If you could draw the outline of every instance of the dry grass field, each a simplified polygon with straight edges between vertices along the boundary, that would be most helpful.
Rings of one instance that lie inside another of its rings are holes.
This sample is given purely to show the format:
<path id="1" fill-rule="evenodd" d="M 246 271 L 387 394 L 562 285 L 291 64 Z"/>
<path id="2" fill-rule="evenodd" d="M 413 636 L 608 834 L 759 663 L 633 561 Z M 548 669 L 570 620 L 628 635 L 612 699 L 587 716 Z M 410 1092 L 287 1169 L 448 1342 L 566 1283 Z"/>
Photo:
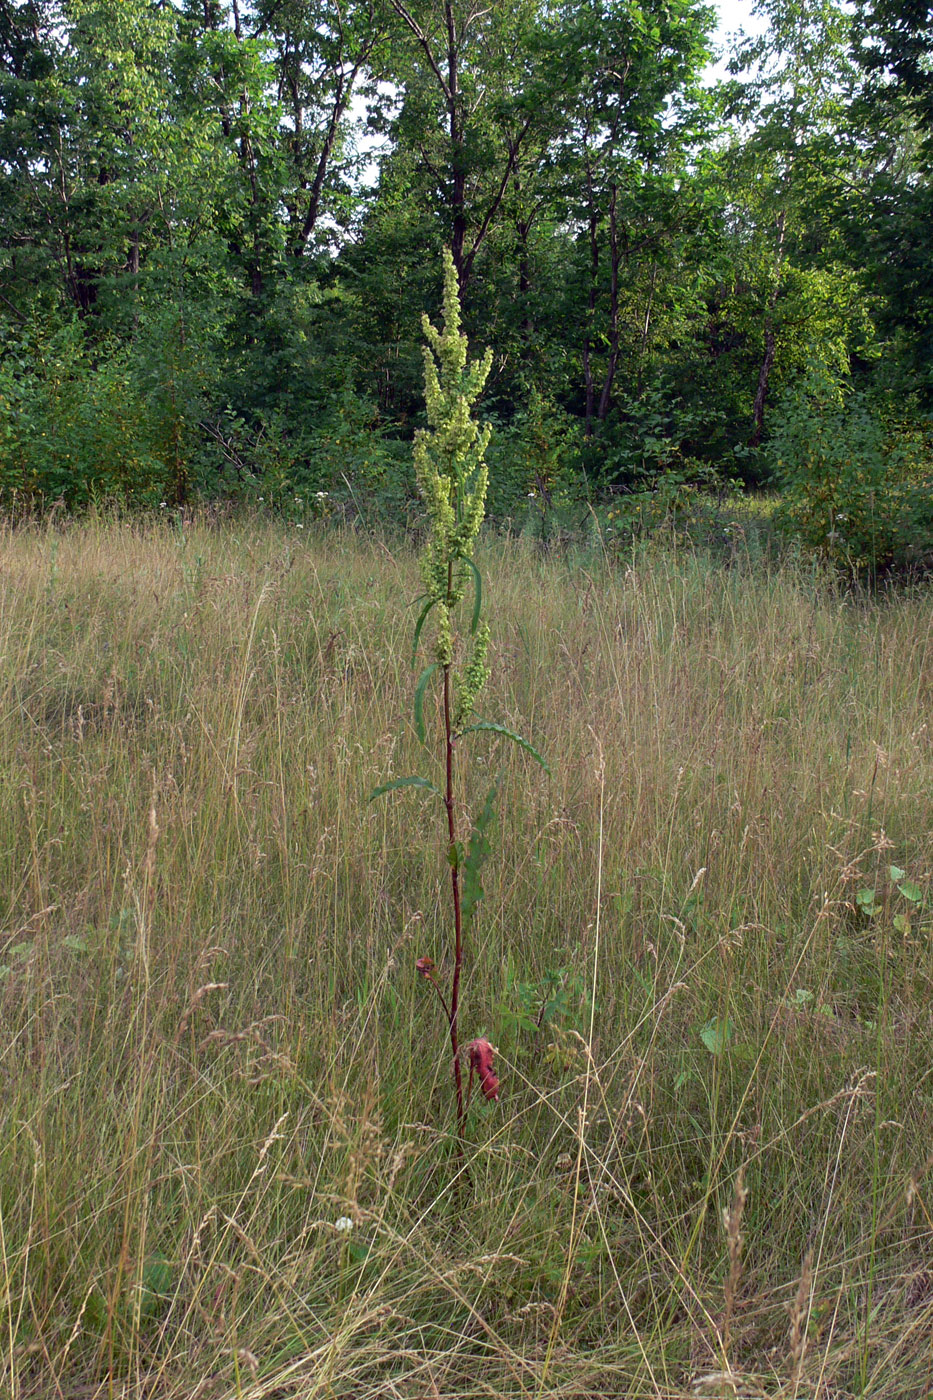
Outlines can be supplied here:
<path id="1" fill-rule="evenodd" d="M 458 1173 L 445 1031 L 415 959 L 449 963 L 444 845 L 433 812 L 416 791 L 367 800 L 375 784 L 431 766 L 413 731 L 410 650 L 418 563 L 407 545 L 250 518 L 225 524 L 105 521 L 6 530 L 0 551 L 0 1393 L 15 1400 L 421 1400 L 727 1397 L 924 1400 L 933 1392 L 933 617 L 929 593 L 865 601 L 800 568 L 718 567 L 671 545 L 609 558 L 489 538 L 480 548 L 494 645 L 484 711 L 547 751 L 551 779 L 518 748 L 478 734 L 461 762 L 465 801 L 476 804 L 501 769 L 502 796 L 467 966 L 461 1033 L 495 1042 L 502 1101 L 471 1105 L 465 1173 Z"/>

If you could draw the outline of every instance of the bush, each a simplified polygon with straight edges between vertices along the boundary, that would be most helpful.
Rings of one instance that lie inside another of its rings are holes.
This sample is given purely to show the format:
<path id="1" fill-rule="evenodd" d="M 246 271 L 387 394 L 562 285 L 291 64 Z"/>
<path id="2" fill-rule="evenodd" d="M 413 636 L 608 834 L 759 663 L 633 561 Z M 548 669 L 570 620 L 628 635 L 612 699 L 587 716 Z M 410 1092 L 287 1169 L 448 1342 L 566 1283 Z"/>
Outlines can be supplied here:
<path id="1" fill-rule="evenodd" d="M 863 390 L 855 390 L 825 366 L 811 367 L 798 388 L 784 395 L 769 448 L 772 470 L 782 497 L 775 519 L 779 528 L 820 552 L 833 564 L 861 573 L 933 563 L 933 462 L 929 422 L 897 416 Z"/>
<path id="2" fill-rule="evenodd" d="M 83 326 L 74 320 L 51 335 L 32 328 L 18 344 L 9 345 L 0 367 L 0 501 L 36 508 L 57 500 L 77 510 L 95 502 L 115 500 L 134 505 L 153 505 L 164 499 L 180 502 L 200 484 L 195 478 L 202 416 L 203 357 L 175 336 L 141 336 L 133 345 L 88 340 Z"/>
<path id="3" fill-rule="evenodd" d="M 580 455 L 583 441 L 580 422 L 532 389 L 526 406 L 506 424 L 495 424 L 487 455 L 490 466 L 488 514 L 494 520 L 522 518 L 528 513 L 530 503 L 535 512 L 547 516 L 555 505 L 559 507 L 579 498 L 585 486 L 580 470 Z"/>
<path id="4" fill-rule="evenodd" d="M 80 326 L 68 326 L 47 340 L 21 345 L 0 364 L 0 498 L 32 505 L 61 499 L 70 507 L 82 507 L 95 500 L 115 497 L 148 503 L 158 499 L 165 487 L 166 467 L 159 455 L 159 426 L 137 384 L 124 355 L 117 352 L 91 364 L 82 345 Z"/>

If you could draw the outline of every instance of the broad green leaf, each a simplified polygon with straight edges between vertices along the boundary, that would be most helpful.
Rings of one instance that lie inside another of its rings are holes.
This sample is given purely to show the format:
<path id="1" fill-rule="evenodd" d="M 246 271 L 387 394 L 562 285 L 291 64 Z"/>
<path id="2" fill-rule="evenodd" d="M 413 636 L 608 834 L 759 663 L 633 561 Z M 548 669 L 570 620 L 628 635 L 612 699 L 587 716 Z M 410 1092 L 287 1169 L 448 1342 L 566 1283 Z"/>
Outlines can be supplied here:
<path id="1" fill-rule="evenodd" d="M 902 914 L 898 914 L 894 916 L 893 923 L 895 930 L 905 936 L 909 935 L 911 927 L 909 916 Z"/>
<path id="2" fill-rule="evenodd" d="M 414 720 L 417 734 L 421 743 L 425 743 L 425 730 L 423 710 L 426 689 L 429 682 L 434 673 L 439 667 L 440 663 L 436 662 L 426 668 L 419 679 L 415 692 L 414 703 Z"/>
<path id="3" fill-rule="evenodd" d="M 374 789 L 368 800 L 371 801 L 380 796 L 392 791 L 405 788 L 417 788 L 429 791 L 442 797 L 440 790 L 428 780 L 419 776 L 410 776 L 400 778 L 381 785 Z"/>
<path id="4" fill-rule="evenodd" d="M 550 777 L 551 771 L 546 761 L 537 749 L 520 735 L 504 726 L 493 722 L 479 720 L 461 730 L 462 735 L 473 732 L 487 732 L 496 734 L 509 739 L 517 744 L 532 756 Z"/>
<path id="5" fill-rule="evenodd" d="M 862 889 L 857 892 L 856 897 L 856 902 L 858 906 L 867 916 L 872 917 L 879 912 L 879 907 L 875 901 L 875 895 L 876 893 L 874 889 Z"/>
<path id="6" fill-rule="evenodd" d="M 173 1290 L 173 1270 L 169 1262 L 161 1256 L 157 1255 L 147 1259 L 143 1267 L 140 1302 L 140 1313 L 142 1318 L 149 1320 L 161 1310 L 169 1299 Z"/>
<path id="7" fill-rule="evenodd" d="M 727 1018 L 713 1018 L 702 1027 L 699 1032 L 702 1042 L 711 1055 L 718 1056 L 722 1054 L 727 1047 L 732 1037 L 732 1022 Z"/>
<path id="8" fill-rule="evenodd" d="M 347 1243 L 346 1247 L 348 1259 L 355 1265 L 361 1265 L 365 1263 L 369 1256 L 372 1247 L 371 1243 L 356 1239 L 351 1237 Z"/>
<path id="9" fill-rule="evenodd" d="M 896 882 L 903 880 L 905 877 L 906 872 L 902 869 L 892 864 L 888 868 L 891 881 Z"/>
<path id="10" fill-rule="evenodd" d="M 897 887 L 901 895 L 910 902 L 914 904 L 921 904 L 923 897 L 923 892 L 919 885 L 912 881 L 905 881 L 897 885 Z"/>
<path id="11" fill-rule="evenodd" d="M 77 953 L 85 953 L 88 949 L 87 941 L 79 935 L 67 935 L 63 941 L 64 946 L 70 950 Z"/>

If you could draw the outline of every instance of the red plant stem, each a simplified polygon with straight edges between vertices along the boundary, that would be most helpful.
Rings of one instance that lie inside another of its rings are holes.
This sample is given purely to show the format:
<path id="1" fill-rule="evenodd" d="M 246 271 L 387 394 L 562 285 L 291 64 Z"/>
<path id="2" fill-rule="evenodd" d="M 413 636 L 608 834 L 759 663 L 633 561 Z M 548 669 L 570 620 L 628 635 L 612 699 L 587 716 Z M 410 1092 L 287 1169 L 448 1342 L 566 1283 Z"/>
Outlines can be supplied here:
<path id="1" fill-rule="evenodd" d="M 447 812 L 449 845 L 451 853 L 451 882 L 455 928 L 455 952 L 450 1001 L 450 1035 L 457 1103 L 457 1132 L 462 1152 L 464 1105 L 458 1029 L 459 993 L 463 955 L 462 936 L 462 921 L 459 872 L 456 854 L 456 828 L 453 786 L 453 739 L 451 717 L 450 668 L 448 664 L 444 669 L 444 707 L 446 750 L 446 783 L 445 804 Z"/>
<path id="2" fill-rule="evenodd" d="M 457 1105 L 457 1122 L 458 1154 L 462 1156 L 465 1112 L 459 1046 L 458 1023 L 460 981 L 463 957 L 462 934 L 462 919 L 458 860 L 456 850 L 456 827 L 453 776 L 453 762 L 454 742 L 451 711 L 451 668 L 448 662 L 443 668 L 444 683 L 444 709 L 446 760 L 446 780 L 445 803 L 447 814 L 452 894 L 455 928 L 455 954 L 450 997 L 450 1036 Z M 452 591 L 453 564 L 451 560 L 448 564 L 448 599 Z"/>
<path id="3" fill-rule="evenodd" d="M 451 1019 L 451 1014 L 442 990 L 432 972 L 428 972 L 424 974 L 434 988 L 440 1000 L 445 1016 L 449 1024 Z"/>

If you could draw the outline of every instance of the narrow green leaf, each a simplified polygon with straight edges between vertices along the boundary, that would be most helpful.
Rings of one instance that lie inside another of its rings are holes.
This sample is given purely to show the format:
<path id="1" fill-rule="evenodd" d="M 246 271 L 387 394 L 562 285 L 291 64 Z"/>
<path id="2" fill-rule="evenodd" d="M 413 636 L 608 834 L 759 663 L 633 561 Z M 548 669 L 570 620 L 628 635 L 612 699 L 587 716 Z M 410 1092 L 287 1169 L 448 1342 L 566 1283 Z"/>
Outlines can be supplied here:
<path id="1" fill-rule="evenodd" d="M 437 601 L 437 598 L 429 598 L 424 605 L 415 625 L 412 650 L 412 665 L 414 665 L 417 653 L 421 632 L 429 614 Z"/>
<path id="2" fill-rule="evenodd" d="M 371 801 L 380 796 L 392 791 L 404 788 L 417 788 L 429 791 L 441 797 L 440 790 L 428 780 L 419 776 L 410 776 L 397 779 L 381 785 L 374 789 L 368 800 Z"/>
<path id="3" fill-rule="evenodd" d="M 470 627 L 470 635 L 475 635 L 480 620 L 482 605 L 482 579 L 477 567 L 472 559 L 464 558 L 463 561 L 471 571 L 474 579 L 474 604 Z"/>
<path id="4" fill-rule="evenodd" d="M 415 692 L 414 703 L 414 720 L 417 734 L 421 743 L 425 743 L 425 731 L 423 710 L 426 688 L 433 674 L 438 668 L 440 663 L 436 662 L 426 668 L 419 679 Z"/>
<path id="5" fill-rule="evenodd" d="M 461 730 L 462 735 L 473 732 L 487 732 L 496 734 L 509 739 L 518 745 L 531 755 L 550 776 L 551 771 L 547 762 L 537 749 L 521 736 L 515 732 L 502 725 L 487 721 L 479 720 Z"/>
<path id="6" fill-rule="evenodd" d="M 477 906 L 484 894 L 480 878 L 483 865 L 491 849 L 488 831 L 495 818 L 494 805 L 498 789 L 498 779 L 487 795 L 482 809 L 476 817 L 468 844 L 466 857 L 463 865 L 462 898 L 461 905 L 463 922 L 465 929 L 471 924 Z"/>

